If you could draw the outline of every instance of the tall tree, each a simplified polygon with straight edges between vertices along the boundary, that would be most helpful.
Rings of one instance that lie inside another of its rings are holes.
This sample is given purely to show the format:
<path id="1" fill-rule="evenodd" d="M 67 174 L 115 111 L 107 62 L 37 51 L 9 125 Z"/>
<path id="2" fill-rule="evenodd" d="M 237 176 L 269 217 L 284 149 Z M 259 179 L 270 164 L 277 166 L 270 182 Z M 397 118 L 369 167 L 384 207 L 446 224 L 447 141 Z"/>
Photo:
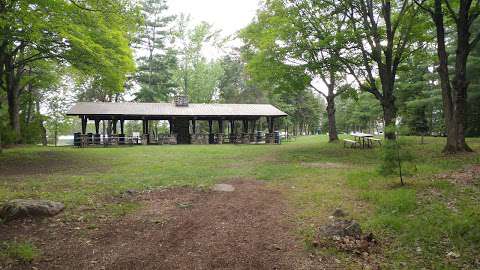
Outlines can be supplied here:
<path id="1" fill-rule="evenodd" d="M 233 53 L 226 56 L 221 59 L 221 65 L 224 72 L 220 78 L 219 85 L 218 84 L 220 102 L 227 103 L 267 103 L 267 96 L 254 84 L 249 82 L 249 78 L 245 69 L 245 64 L 237 53 Z"/>
<path id="2" fill-rule="evenodd" d="M 334 2 L 338 6 L 337 10 L 343 13 L 347 18 L 348 27 L 344 30 L 350 35 L 351 46 L 344 46 L 343 52 L 348 58 L 341 58 L 351 75 L 355 78 L 361 89 L 374 95 L 379 101 L 383 109 L 383 119 L 386 127 L 395 125 L 397 114 L 397 108 L 395 104 L 395 82 L 399 64 L 413 51 L 422 46 L 422 42 L 425 38 L 425 23 L 418 14 L 416 7 L 412 1 L 406 0 L 398 1 L 380 0 L 351 0 L 347 1 Z M 385 134 L 385 139 L 395 139 L 395 132 L 387 127 Z M 353 51 L 358 57 L 357 61 L 351 61 Z"/>
<path id="3" fill-rule="evenodd" d="M 175 17 L 165 14 L 168 8 L 164 0 L 143 0 L 141 3 L 142 9 L 143 23 L 139 30 L 137 38 L 136 45 L 138 52 L 141 56 L 137 60 L 138 64 L 137 81 L 140 85 L 141 89 L 136 95 L 137 100 L 152 102 L 153 101 L 166 101 L 170 93 L 174 91 L 175 84 L 173 78 L 173 72 L 176 67 L 176 56 L 172 48 L 167 48 L 166 43 L 170 42 L 172 38 L 171 23 Z"/>
<path id="4" fill-rule="evenodd" d="M 44 1 L 21 0 L 23 1 L 0 1 L 0 86 L 7 94 L 10 127 L 14 130 L 16 141 L 21 141 L 20 114 L 20 100 L 28 84 L 24 79 L 28 71 L 35 62 L 49 59 L 60 64 L 69 63 L 70 66 L 89 74 L 95 74 L 100 77 L 104 87 L 121 91 L 125 80 L 125 74 L 134 70 L 133 60 L 129 44 L 131 33 L 135 31 L 135 8 L 120 0 L 112 0 L 101 3 L 95 0 L 71 1 L 60 0 Z"/>
<path id="5" fill-rule="evenodd" d="M 330 141 L 337 141 L 338 137 L 335 122 L 335 98 L 350 88 L 341 86 L 345 81 L 341 64 L 337 57 L 343 43 L 338 40 L 342 38 L 340 34 L 345 24 L 341 14 L 335 13 L 333 8 L 320 1 L 300 1 L 273 0 L 266 2 L 263 8 L 259 13 L 256 20 L 242 32 L 242 36 L 248 45 L 257 48 L 257 57 L 261 57 L 268 53 L 279 62 L 300 68 L 309 79 L 307 86 L 323 96 L 327 102 L 327 111 L 329 127 L 329 135 Z M 326 91 L 321 90 L 319 86 L 314 84 L 315 81 L 321 81 L 325 87 Z M 263 70 L 259 72 L 267 72 Z"/>
<path id="6" fill-rule="evenodd" d="M 453 1 L 449 0 L 439 0 L 427 1 L 415 0 L 418 6 L 420 7 L 430 15 L 435 25 L 437 42 L 437 53 L 439 61 L 439 66 L 437 70 L 439 74 L 444 108 L 445 124 L 447 128 L 447 141 L 443 151 L 446 153 L 455 153 L 469 151 L 473 150 L 466 144 L 465 137 L 465 126 L 467 102 L 467 92 L 469 84 L 467 77 L 467 63 L 470 54 L 480 40 L 480 31 L 473 33 L 473 27 L 480 14 L 480 1 L 464 0 Z M 446 16 L 454 22 L 454 27 L 456 36 L 454 37 L 455 55 L 454 65 L 450 67 L 447 48 L 448 37 L 446 33 L 447 23 Z"/>
<path id="7" fill-rule="evenodd" d="M 223 72 L 220 62 L 213 59 L 208 60 L 203 54 L 203 48 L 208 47 L 211 49 L 221 47 L 223 42 L 219 36 L 219 32 L 214 30 L 212 26 L 205 22 L 192 26 L 189 17 L 182 14 L 177 20 L 176 39 L 175 45 L 177 49 L 178 68 L 175 73 L 176 82 L 179 87 L 179 92 L 189 96 L 190 100 L 197 102 L 211 102 L 218 92 L 218 87 L 219 79 Z"/>

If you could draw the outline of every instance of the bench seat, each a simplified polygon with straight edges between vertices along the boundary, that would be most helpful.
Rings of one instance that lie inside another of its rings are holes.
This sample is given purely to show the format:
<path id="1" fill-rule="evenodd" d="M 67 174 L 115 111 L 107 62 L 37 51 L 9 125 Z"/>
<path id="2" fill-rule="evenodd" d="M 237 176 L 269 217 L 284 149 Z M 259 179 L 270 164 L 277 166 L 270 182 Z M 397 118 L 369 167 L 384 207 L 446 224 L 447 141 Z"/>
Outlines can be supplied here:
<path id="1" fill-rule="evenodd" d="M 347 139 L 343 139 L 344 143 L 344 147 L 348 146 L 347 145 L 347 144 L 351 144 L 350 145 L 352 148 L 358 146 L 360 146 L 360 143 L 356 141 Z"/>
<path id="2" fill-rule="evenodd" d="M 382 140 L 377 138 L 366 138 L 370 141 L 368 142 L 378 142 L 378 143 L 381 147 Z"/>

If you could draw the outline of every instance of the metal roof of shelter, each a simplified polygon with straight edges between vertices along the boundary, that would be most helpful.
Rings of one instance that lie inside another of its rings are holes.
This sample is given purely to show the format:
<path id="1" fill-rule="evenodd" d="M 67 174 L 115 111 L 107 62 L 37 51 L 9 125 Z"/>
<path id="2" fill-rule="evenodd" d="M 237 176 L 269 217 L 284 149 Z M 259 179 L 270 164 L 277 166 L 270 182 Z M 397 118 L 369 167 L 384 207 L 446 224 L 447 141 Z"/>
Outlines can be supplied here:
<path id="1" fill-rule="evenodd" d="M 268 104 L 207 104 L 191 103 L 186 106 L 178 106 L 173 103 L 140 103 L 128 102 L 118 103 L 96 102 L 79 102 L 68 111 L 67 115 L 110 116 L 133 116 L 156 117 L 246 117 L 259 117 L 263 116 L 270 117 L 276 117 L 287 116 L 287 114 L 272 105 Z"/>

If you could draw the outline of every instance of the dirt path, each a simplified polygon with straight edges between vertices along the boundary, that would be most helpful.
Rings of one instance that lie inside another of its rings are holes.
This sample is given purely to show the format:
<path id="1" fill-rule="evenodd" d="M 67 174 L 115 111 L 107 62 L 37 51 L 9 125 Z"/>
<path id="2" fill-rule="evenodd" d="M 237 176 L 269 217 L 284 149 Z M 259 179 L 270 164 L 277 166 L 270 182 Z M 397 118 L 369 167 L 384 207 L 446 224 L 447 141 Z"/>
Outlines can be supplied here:
<path id="1" fill-rule="evenodd" d="M 28 231 L 35 244 L 42 250 L 42 258 L 32 264 L 39 269 L 325 269 L 309 258 L 302 245 L 302 241 L 295 238 L 293 225 L 288 219 L 290 214 L 280 192 L 267 188 L 262 182 L 239 180 L 230 183 L 236 188 L 233 192 L 203 191 L 186 188 L 179 188 L 160 190 L 141 195 L 135 199 L 143 202 L 146 206 L 138 212 L 117 220 L 104 222 L 95 229 L 87 229 L 85 224 L 74 228 L 70 225 L 55 227 L 44 225 L 34 225 L 16 226 L 15 224 L 3 225 L 0 229 L 12 234 L 19 235 Z M 6 268 L 16 268 L 20 265 L 11 266 Z M 30 269 L 32 265 L 23 267 Z"/>

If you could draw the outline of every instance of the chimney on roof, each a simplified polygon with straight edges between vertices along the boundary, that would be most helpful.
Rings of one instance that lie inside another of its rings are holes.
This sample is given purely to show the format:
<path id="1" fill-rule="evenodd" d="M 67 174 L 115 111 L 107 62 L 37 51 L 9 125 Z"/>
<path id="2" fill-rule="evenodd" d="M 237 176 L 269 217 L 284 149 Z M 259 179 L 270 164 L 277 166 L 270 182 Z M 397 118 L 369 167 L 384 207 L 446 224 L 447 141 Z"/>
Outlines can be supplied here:
<path id="1" fill-rule="evenodd" d="M 188 98 L 188 96 L 184 95 L 176 95 L 174 98 L 174 102 L 176 106 L 178 106 L 185 107 L 189 105 Z"/>

